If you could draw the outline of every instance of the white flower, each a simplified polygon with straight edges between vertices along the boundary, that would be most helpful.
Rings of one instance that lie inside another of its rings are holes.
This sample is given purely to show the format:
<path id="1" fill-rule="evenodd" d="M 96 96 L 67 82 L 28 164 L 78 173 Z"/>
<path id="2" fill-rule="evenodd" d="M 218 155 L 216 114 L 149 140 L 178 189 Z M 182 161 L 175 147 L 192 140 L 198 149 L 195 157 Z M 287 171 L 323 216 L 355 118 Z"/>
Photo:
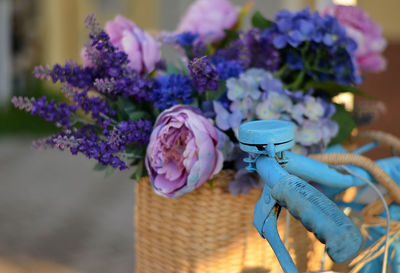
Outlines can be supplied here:
<path id="1" fill-rule="evenodd" d="M 256 108 L 256 115 L 258 119 L 267 120 L 275 119 L 279 119 L 279 113 L 276 112 L 272 110 L 271 103 L 270 101 L 266 100 L 261 103 L 258 104 Z"/>
<path id="2" fill-rule="evenodd" d="M 291 110 L 293 105 L 292 102 L 289 97 L 282 93 L 273 92 L 269 92 L 268 95 L 267 100 L 269 100 L 271 104 L 272 109 L 276 112 L 288 112 Z"/>
<path id="3" fill-rule="evenodd" d="M 306 99 L 305 106 L 305 115 L 311 120 L 318 120 L 323 117 L 324 111 L 324 109 L 322 105 L 319 101 L 317 101 L 315 97 L 310 96 Z"/>
<path id="4" fill-rule="evenodd" d="M 296 141 L 302 145 L 309 146 L 313 144 L 319 143 L 322 139 L 322 131 L 320 127 L 317 123 L 313 123 L 308 121 L 305 121 L 301 127 L 297 127 L 296 134 L 296 138 L 295 136 Z"/>

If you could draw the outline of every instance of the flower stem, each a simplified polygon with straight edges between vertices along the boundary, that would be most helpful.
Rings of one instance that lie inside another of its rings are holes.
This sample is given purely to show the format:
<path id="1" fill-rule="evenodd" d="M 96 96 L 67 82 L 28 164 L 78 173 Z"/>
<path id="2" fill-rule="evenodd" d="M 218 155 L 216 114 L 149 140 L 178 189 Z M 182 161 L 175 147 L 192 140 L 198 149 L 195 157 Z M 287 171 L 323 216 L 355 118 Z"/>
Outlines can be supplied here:
<path id="1" fill-rule="evenodd" d="M 294 90 L 298 90 L 301 86 L 305 77 L 306 73 L 306 71 L 305 70 L 301 70 L 299 74 L 297 76 L 295 80 L 295 81 L 288 85 L 288 89 Z"/>
<path id="2" fill-rule="evenodd" d="M 274 74 L 275 78 L 280 78 L 284 73 L 288 67 L 288 66 L 289 65 L 285 64 Z"/>

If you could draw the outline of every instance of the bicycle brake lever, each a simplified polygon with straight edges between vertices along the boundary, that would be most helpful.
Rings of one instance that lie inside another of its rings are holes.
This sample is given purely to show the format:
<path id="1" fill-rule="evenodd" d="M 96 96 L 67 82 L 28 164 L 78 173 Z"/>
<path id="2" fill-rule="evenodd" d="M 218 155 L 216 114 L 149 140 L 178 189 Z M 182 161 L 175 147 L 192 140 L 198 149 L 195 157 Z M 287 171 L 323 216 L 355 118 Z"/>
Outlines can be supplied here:
<path id="1" fill-rule="evenodd" d="M 277 230 L 277 219 L 279 215 L 281 208 L 272 197 L 270 190 L 267 185 L 265 185 L 262 194 L 255 207 L 253 223 L 262 237 L 266 239 L 269 243 L 280 263 L 282 268 L 285 273 L 298 273 L 295 265 L 282 241 Z"/>

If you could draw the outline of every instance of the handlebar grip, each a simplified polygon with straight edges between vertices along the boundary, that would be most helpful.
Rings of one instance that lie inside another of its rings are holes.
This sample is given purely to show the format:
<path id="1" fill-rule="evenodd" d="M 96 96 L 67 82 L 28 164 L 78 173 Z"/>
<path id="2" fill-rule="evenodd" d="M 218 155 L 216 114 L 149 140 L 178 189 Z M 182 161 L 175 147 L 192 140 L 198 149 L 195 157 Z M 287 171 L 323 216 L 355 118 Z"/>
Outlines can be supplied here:
<path id="1" fill-rule="evenodd" d="M 362 236 L 359 230 L 347 216 L 337 207 L 335 203 L 330 200 L 315 188 L 299 178 L 293 175 L 287 175 L 282 178 L 275 184 L 271 190 L 271 195 L 282 207 L 286 207 L 289 211 L 296 219 L 300 220 L 307 229 L 315 234 L 315 235 L 321 242 L 326 244 L 328 254 L 334 262 L 341 263 L 351 258 L 357 253 L 361 246 L 362 242 Z"/>

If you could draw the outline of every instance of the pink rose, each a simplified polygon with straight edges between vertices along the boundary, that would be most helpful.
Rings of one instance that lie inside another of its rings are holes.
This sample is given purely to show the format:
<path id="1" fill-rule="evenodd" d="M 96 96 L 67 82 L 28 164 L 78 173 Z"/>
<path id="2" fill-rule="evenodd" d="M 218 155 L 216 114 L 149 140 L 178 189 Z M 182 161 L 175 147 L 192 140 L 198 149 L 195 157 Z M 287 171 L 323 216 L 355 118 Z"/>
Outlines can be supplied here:
<path id="1" fill-rule="evenodd" d="M 117 15 L 114 20 L 106 22 L 105 29 L 106 33 L 110 36 L 110 42 L 128 55 L 129 63 L 130 67 L 141 73 L 148 73 L 154 70 L 156 63 L 160 60 L 161 56 L 160 45 L 150 34 L 146 32 L 131 21 L 120 15 Z"/>
<path id="2" fill-rule="evenodd" d="M 355 52 L 360 69 L 369 72 L 380 72 L 386 68 L 386 61 L 382 55 L 382 53 L 386 46 L 386 41 L 382 35 L 382 31 L 379 25 L 374 21 L 359 7 L 355 6 L 331 5 L 326 8 L 322 13 L 324 15 L 331 15 L 336 17 L 339 23 L 345 27 L 348 35 L 356 41 L 358 45 L 356 52 Z"/>
<path id="3" fill-rule="evenodd" d="M 168 197 L 176 198 L 194 190 L 211 178 L 222 169 L 223 159 L 222 153 L 217 149 L 218 139 L 217 131 L 210 120 L 201 115 L 199 111 L 189 106 L 176 105 L 162 112 L 156 122 L 151 136 L 146 155 L 146 166 L 153 185 L 154 190 L 159 194 Z"/>
<path id="4" fill-rule="evenodd" d="M 238 10 L 231 4 L 229 0 L 198 0 L 194 3 L 193 3 L 179 24 L 177 31 L 180 32 L 185 32 L 187 31 L 197 33 L 200 37 L 200 39 L 211 42 L 215 42 L 221 40 L 225 35 L 224 30 L 233 28 L 238 20 Z"/>

